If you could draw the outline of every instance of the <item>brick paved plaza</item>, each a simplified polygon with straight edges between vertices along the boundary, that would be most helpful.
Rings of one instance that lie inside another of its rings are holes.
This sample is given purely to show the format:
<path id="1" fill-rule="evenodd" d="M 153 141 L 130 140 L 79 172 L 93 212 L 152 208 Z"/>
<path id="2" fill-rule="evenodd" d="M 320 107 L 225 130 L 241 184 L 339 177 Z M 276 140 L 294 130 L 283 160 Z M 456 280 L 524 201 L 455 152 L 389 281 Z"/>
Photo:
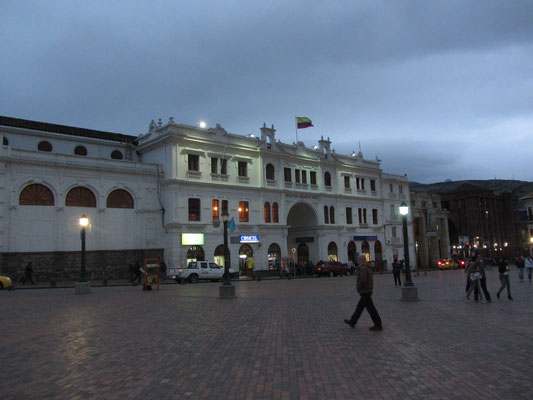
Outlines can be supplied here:
<path id="1" fill-rule="evenodd" d="M 499 283 L 495 269 L 489 272 L 488 285 L 494 300 L 492 304 L 464 303 L 464 273 L 460 271 L 433 272 L 414 278 L 421 300 L 417 302 L 400 302 L 401 289 L 394 287 L 392 275 L 375 275 L 374 300 L 384 322 L 384 332 L 370 332 L 371 321 L 366 311 L 354 330 L 342 322 L 353 312 L 357 300 L 354 277 L 236 282 L 238 298 L 226 301 L 218 298 L 219 283 L 163 285 L 160 291 L 143 292 L 141 286 L 93 287 L 91 295 L 75 296 L 72 289 L 49 289 L 0 291 L 2 310 L 0 329 L 0 399 L 348 399 L 361 398 L 386 399 L 533 399 L 533 283 L 519 283 L 513 266 L 511 284 L 515 301 L 507 301 L 506 292 L 498 302 L 495 293 Z"/>

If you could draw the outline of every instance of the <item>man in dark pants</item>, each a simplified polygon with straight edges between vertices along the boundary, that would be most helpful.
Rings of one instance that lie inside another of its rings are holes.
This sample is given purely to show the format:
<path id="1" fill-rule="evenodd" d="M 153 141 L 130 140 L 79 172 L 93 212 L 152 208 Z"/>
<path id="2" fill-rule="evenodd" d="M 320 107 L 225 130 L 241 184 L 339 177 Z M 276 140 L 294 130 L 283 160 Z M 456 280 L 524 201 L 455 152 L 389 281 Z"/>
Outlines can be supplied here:
<path id="1" fill-rule="evenodd" d="M 485 298 L 487 302 L 491 302 L 491 297 L 487 287 L 487 282 L 484 263 L 480 255 L 477 256 L 477 262 L 478 260 L 480 266 L 480 270 L 482 277 L 480 281 L 482 291 L 483 291 Z"/>
<path id="2" fill-rule="evenodd" d="M 32 285 L 35 284 L 33 280 L 32 274 L 33 274 L 32 262 L 29 262 L 25 268 L 25 275 L 22 281 L 23 286 L 28 279 L 32 284 Z"/>
<path id="3" fill-rule="evenodd" d="M 350 319 L 344 319 L 344 322 L 353 328 L 355 326 L 363 311 L 366 308 L 370 315 L 375 325 L 369 328 L 372 331 L 383 331 L 382 322 L 380 316 L 372 301 L 373 281 L 373 274 L 371 268 L 367 263 L 364 255 L 360 255 L 357 260 L 360 267 L 357 273 L 357 290 L 360 295 L 360 299 L 358 303 L 355 311 Z"/>

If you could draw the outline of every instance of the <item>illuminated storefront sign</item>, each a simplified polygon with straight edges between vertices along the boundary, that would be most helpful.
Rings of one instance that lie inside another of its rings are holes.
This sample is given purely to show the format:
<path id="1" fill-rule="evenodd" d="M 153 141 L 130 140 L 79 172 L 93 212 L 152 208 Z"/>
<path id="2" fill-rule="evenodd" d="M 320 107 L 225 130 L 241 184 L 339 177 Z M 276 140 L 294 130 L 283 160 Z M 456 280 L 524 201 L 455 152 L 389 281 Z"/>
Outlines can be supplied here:
<path id="1" fill-rule="evenodd" d="M 204 234 L 202 233 L 182 233 L 181 240 L 182 245 L 204 245 Z"/>
<path id="2" fill-rule="evenodd" d="M 240 243 L 259 243 L 259 236 L 257 235 L 240 235 L 239 240 L 240 238 Z"/>

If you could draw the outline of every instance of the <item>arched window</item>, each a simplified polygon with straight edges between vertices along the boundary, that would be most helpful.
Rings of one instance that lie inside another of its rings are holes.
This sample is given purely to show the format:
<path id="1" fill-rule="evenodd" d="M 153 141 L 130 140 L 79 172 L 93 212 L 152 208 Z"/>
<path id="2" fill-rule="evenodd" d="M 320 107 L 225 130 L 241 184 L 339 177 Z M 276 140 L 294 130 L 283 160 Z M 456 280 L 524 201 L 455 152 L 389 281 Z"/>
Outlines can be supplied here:
<path id="1" fill-rule="evenodd" d="M 80 187 L 75 187 L 69 191 L 66 197 L 65 206 L 81 207 L 96 207 L 96 199 L 92 191 L 87 188 L 78 186 Z"/>
<path id="2" fill-rule="evenodd" d="M 330 210 L 330 222 L 331 224 L 335 224 L 335 210 L 333 206 L 331 206 L 329 212 Z"/>
<path id="3" fill-rule="evenodd" d="M 111 154 L 111 158 L 114 159 L 121 160 L 123 159 L 123 155 L 122 152 L 118 151 L 119 150 L 114 150 Z"/>
<path id="4" fill-rule="evenodd" d="M 330 242 L 328 246 L 328 261 L 338 261 L 337 246 L 335 242 Z"/>
<path id="5" fill-rule="evenodd" d="M 45 141 L 40 141 L 38 145 L 38 150 L 40 151 L 51 152 L 52 150 L 52 146 L 49 142 Z"/>
<path id="6" fill-rule="evenodd" d="M 9 144 L 9 143 L 8 139 L 4 136 L 3 137 L 3 144 L 4 146 L 8 146 Z"/>
<path id="7" fill-rule="evenodd" d="M 54 198 L 53 194 L 50 189 L 43 185 L 39 184 L 32 184 L 25 187 L 21 192 L 19 196 L 19 205 L 31 205 L 54 206 Z"/>
<path id="8" fill-rule="evenodd" d="M 267 254 L 268 264 L 268 269 L 271 270 L 279 270 L 281 265 L 281 250 L 278 244 L 276 243 L 272 243 L 268 248 Z"/>
<path id="9" fill-rule="evenodd" d="M 278 205 L 275 201 L 272 205 L 272 222 L 274 223 L 278 223 L 279 221 Z"/>
<path id="10" fill-rule="evenodd" d="M 357 255 L 356 244 L 354 241 L 350 241 L 348 244 L 348 260 L 352 262 L 355 266 Z"/>
<path id="11" fill-rule="evenodd" d="M 264 207 L 264 222 L 266 223 L 270 223 L 271 221 L 270 204 L 269 202 L 265 202 Z"/>
<path id="12" fill-rule="evenodd" d="M 324 185 L 328 187 L 331 187 L 331 176 L 329 172 L 325 172 L 324 177 Z"/>
<path id="13" fill-rule="evenodd" d="M 116 189 L 109 194 L 107 198 L 107 208 L 126 208 L 130 209 L 134 208 L 134 202 L 132 196 L 126 190 L 120 189 Z"/>
<path id="14" fill-rule="evenodd" d="M 76 155 L 85 156 L 87 155 L 87 149 L 83 146 L 76 146 L 74 150 L 74 154 Z"/>
<path id="15" fill-rule="evenodd" d="M 273 165 L 269 163 L 269 164 L 266 165 L 266 179 L 273 180 L 275 179 L 275 170 Z"/>
<path id="16" fill-rule="evenodd" d="M 325 224 L 329 224 L 329 213 L 328 206 L 324 206 L 324 222 Z"/>

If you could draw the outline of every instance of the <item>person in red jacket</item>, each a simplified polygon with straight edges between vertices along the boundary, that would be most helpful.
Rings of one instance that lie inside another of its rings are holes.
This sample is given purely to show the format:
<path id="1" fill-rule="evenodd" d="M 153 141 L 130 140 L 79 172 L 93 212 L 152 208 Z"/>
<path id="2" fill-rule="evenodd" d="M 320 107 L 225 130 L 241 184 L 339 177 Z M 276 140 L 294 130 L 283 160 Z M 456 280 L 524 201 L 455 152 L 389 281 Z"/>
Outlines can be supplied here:
<path id="1" fill-rule="evenodd" d="M 366 308 L 370 315 L 375 326 L 368 328 L 372 331 L 383 331 L 382 321 L 377 310 L 374 305 L 372 300 L 373 282 L 373 275 L 371 267 L 368 264 L 364 255 L 360 255 L 357 260 L 360 267 L 357 273 L 357 290 L 360 295 L 360 299 L 354 312 L 350 319 L 344 319 L 344 322 L 353 328 L 355 326 L 363 311 Z"/>

